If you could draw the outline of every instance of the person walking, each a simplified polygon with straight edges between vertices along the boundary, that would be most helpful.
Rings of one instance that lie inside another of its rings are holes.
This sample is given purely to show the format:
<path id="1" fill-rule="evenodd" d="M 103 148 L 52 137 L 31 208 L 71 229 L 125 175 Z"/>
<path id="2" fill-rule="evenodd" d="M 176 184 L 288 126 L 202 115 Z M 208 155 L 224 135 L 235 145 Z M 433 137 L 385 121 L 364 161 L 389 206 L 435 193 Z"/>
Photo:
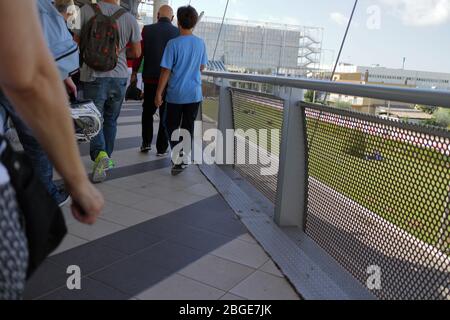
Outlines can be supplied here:
<path id="1" fill-rule="evenodd" d="M 151 151 L 154 132 L 154 115 L 158 109 L 155 104 L 155 99 L 161 72 L 160 66 L 164 51 L 169 41 L 179 36 L 179 29 L 172 24 L 174 17 L 173 9 L 169 5 L 164 5 L 159 9 L 158 16 L 158 22 L 154 24 L 145 26 L 142 32 L 142 54 L 140 58 L 135 60 L 133 67 L 133 73 L 131 79 L 132 82 L 137 82 L 137 74 L 141 66 L 143 59 L 144 63 L 143 68 L 144 96 L 142 118 L 142 139 L 141 152 L 146 153 Z M 167 155 L 169 146 L 169 141 L 164 123 L 165 115 L 165 107 L 164 104 L 159 108 L 159 117 L 160 119 L 156 145 L 157 155 L 161 157 Z M 163 94 L 163 102 L 165 98 L 165 94 Z"/>
<path id="2" fill-rule="evenodd" d="M 77 92 L 77 88 L 70 75 L 70 73 L 79 69 L 79 58 L 77 45 L 73 41 L 71 35 L 65 26 L 65 22 L 62 16 L 60 16 L 50 0 L 37 0 L 39 16 L 41 19 L 41 25 L 45 20 L 45 38 L 47 45 L 52 51 L 54 58 L 58 59 L 57 64 L 61 78 L 64 82 L 68 93 L 76 96 Z M 26 154 L 29 156 L 33 163 L 34 168 L 48 192 L 61 207 L 68 203 L 70 199 L 67 191 L 62 187 L 58 187 L 53 180 L 53 166 L 46 153 L 40 145 L 31 129 L 26 125 L 2 91 L 0 89 L 0 107 L 4 109 L 4 117 L 10 117 Z M 63 56 L 67 58 L 59 59 L 57 58 Z"/>
<path id="3" fill-rule="evenodd" d="M 120 0 L 103 0 L 91 5 L 85 4 L 80 11 L 80 29 L 74 30 L 76 40 L 80 45 L 82 62 L 80 79 L 83 83 L 83 93 L 85 99 L 93 100 L 103 117 L 103 128 L 99 135 L 92 140 L 90 146 L 90 155 L 94 165 L 92 175 L 93 182 L 98 183 L 103 182 L 107 177 L 107 171 L 113 168 L 115 164 L 111 158 L 113 153 L 117 131 L 117 120 L 120 114 L 126 91 L 126 86 L 129 78 L 127 58 L 136 59 L 141 55 L 141 34 L 137 19 L 119 5 Z"/>
<path id="4" fill-rule="evenodd" d="M 75 218 L 82 223 L 93 224 L 102 210 L 104 203 L 103 197 L 87 178 L 75 140 L 73 123 L 69 113 L 69 105 L 66 91 L 57 68 L 46 44 L 40 23 L 35 0 L 22 0 L 20 1 L 0 1 L 0 43 L 9 44 L 0 46 L 0 87 L 24 121 L 32 130 L 62 177 L 73 202 L 71 209 Z M 15 191 L 11 185 L 9 174 L 5 167 L 0 162 L 0 300 L 22 299 L 26 278 L 28 253 L 26 237 L 21 222 Z"/>
<path id="5" fill-rule="evenodd" d="M 178 24 L 180 31 L 180 36 L 168 42 L 161 63 L 162 69 L 155 99 L 155 104 L 158 108 L 164 105 L 164 92 L 167 86 L 166 107 L 166 126 L 172 151 L 172 175 L 179 175 L 186 167 L 188 154 L 182 150 L 178 153 L 175 147 L 181 142 L 174 139 L 174 135 L 175 131 L 182 129 L 187 131 L 192 139 L 194 132 L 194 126 L 200 105 L 203 100 L 201 73 L 206 67 L 208 60 L 206 46 L 204 41 L 193 34 L 193 31 L 198 21 L 199 17 L 198 12 L 191 6 L 184 6 L 179 8 L 177 12 Z"/>

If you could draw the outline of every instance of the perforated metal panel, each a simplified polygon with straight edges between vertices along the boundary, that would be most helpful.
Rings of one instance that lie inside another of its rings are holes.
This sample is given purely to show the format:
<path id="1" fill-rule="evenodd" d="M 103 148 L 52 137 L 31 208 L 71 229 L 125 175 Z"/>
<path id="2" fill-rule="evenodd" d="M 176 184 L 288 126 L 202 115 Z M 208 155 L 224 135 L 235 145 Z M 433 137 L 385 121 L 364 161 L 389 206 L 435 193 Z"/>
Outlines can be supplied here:
<path id="1" fill-rule="evenodd" d="M 271 95 L 247 91 L 239 89 L 232 89 L 234 126 L 236 131 L 235 160 L 236 163 L 235 168 L 239 173 L 272 201 L 275 202 L 276 196 L 279 156 L 281 140 L 281 131 L 283 119 L 283 101 Z M 251 154 L 258 154 L 258 160 L 256 163 L 251 159 Z M 265 155 L 264 160 L 259 156 L 262 151 Z M 267 159 L 276 166 L 269 165 Z M 262 175 L 262 170 L 269 171 L 269 175 L 264 171 Z M 267 135 L 265 132 L 260 130 L 267 130 Z"/>
<path id="2" fill-rule="evenodd" d="M 219 103 L 220 87 L 216 84 L 212 78 L 207 77 L 203 80 L 202 84 L 204 99 L 202 106 L 202 111 L 203 131 L 213 128 L 217 128 L 218 117 Z"/>
<path id="3" fill-rule="evenodd" d="M 307 125 L 309 182 L 306 233 L 312 238 L 379 298 L 386 299 L 450 299 L 450 131 L 382 119 L 372 116 L 320 106 L 304 105 Z M 381 276 L 381 283 L 377 280 L 378 270 Z"/>

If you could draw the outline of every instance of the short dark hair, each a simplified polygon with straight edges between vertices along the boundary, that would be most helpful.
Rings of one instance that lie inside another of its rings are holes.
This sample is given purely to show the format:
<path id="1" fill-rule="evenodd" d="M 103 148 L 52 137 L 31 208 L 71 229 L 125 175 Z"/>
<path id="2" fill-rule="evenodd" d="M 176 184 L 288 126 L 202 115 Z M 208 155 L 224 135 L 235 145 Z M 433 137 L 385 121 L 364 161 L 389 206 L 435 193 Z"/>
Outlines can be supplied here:
<path id="1" fill-rule="evenodd" d="M 177 17 L 179 25 L 184 29 L 193 29 L 196 25 L 198 21 L 199 17 L 198 13 L 195 8 L 189 5 L 188 6 L 184 6 L 179 8 L 177 12 Z"/>

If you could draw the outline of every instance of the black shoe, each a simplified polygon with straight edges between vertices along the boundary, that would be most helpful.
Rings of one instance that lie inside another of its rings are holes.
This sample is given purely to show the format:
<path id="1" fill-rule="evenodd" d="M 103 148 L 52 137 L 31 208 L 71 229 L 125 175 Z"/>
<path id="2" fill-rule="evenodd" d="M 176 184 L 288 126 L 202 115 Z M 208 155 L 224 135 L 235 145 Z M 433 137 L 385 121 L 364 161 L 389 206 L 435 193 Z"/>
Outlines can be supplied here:
<path id="1" fill-rule="evenodd" d="M 151 145 L 145 144 L 143 144 L 140 149 L 141 153 L 147 153 L 151 151 L 152 149 Z"/>
<path id="2" fill-rule="evenodd" d="M 169 155 L 169 152 L 167 151 L 165 152 L 157 152 L 156 156 L 159 157 L 165 157 Z"/>
<path id="3" fill-rule="evenodd" d="M 60 208 L 64 207 L 71 199 L 70 195 L 65 191 L 63 190 L 59 192 L 57 199 L 58 205 Z"/>
<path id="4" fill-rule="evenodd" d="M 184 171 L 185 168 L 184 165 L 178 165 L 174 164 L 173 163 L 171 172 L 172 176 L 176 176 L 180 174 Z"/>

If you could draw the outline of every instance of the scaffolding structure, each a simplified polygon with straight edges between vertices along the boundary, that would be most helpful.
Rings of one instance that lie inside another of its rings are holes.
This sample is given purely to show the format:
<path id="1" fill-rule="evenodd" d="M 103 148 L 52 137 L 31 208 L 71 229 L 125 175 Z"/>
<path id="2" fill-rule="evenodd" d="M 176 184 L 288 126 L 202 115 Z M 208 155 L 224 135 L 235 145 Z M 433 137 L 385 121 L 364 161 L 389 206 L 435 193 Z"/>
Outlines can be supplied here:
<path id="1" fill-rule="evenodd" d="M 213 54 L 216 46 L 222 19 L 209 17 L 203 19 L 196 29 L 194 33 L 205 40 L 210 58 L 222 61 L 228 68 L 263 73 L 294 75 L 303 75 L 308 71 L 320 69 L 323 33 L 323 28 L 279 24 L 231 19 L 226 19 L 218 45 L 215 58 Z"/>

